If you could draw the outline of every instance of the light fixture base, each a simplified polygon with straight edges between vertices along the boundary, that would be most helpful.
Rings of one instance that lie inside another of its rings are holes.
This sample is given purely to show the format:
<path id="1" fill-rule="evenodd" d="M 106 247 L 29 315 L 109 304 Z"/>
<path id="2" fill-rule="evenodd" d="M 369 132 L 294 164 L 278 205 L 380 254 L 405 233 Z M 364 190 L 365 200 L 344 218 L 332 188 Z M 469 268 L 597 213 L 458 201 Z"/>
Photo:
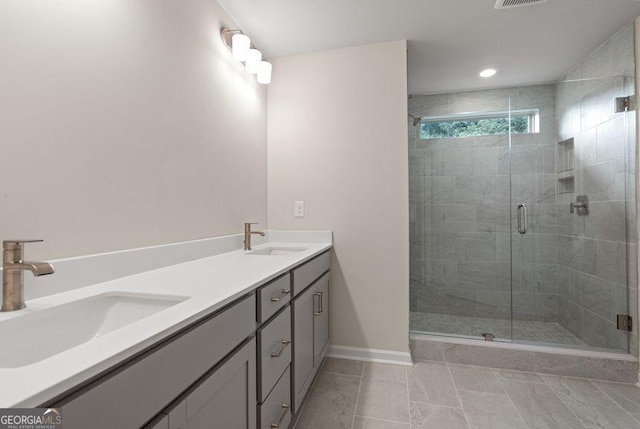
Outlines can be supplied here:
<path id="1" fill-rule="evenodd" d="M 238 34 L 244 34 L 241 30 L 237 29 L 233 30 L 226 28 L 228 27 L 223 27 L 220 31 L 220 35 L 224 45 L 230 51 L 232 51 L 232 39 L 233 35 Z"/>

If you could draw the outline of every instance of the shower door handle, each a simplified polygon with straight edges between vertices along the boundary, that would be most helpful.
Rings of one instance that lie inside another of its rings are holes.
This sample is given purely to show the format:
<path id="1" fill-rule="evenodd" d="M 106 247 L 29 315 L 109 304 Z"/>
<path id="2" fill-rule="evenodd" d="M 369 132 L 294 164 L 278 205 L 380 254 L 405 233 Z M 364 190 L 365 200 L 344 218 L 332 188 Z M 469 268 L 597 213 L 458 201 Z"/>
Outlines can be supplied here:
<path id="1" fill-rule="evenodd" d="M 517 207 L 517 229 L 520 234 L 525 234 L 528 232 L 528 228 L 527 209 L 525 203 L 520 203 Z"/>

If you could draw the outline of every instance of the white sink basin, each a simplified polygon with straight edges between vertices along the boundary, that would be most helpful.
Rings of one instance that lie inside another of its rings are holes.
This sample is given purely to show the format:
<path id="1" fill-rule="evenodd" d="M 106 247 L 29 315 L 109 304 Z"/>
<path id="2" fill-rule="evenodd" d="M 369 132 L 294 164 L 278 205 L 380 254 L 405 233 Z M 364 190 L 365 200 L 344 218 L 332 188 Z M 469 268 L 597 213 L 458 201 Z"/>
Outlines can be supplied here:
<path id="1" fill-rule="evenodd" d="M 307 250 L 307 248 L 301 247 L 265 247 L 267 248 L 258 249 L 247 252 L 247 254 L 252 255 L 272 255 L 279 256 L 290 255 L 298 253 Z"/>
<path id="2" fill-rule="evenodd" d="M 28 365 L 42 360 L 87 342 L 147 317 L 186 300 L 188 297 L 137 294 L 109 293 L 72 302 L 11 319 L 0 323 L 0 368 L 14 368 Z"/>

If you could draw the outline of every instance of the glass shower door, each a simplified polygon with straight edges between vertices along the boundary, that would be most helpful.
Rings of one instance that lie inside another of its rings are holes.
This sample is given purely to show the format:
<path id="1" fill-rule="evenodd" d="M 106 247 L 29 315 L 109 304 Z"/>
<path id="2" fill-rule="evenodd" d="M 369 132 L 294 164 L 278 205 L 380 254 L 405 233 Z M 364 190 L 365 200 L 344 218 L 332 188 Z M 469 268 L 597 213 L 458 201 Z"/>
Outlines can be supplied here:
<path id="1" fill-rule="evenodd" d="M 550 85 L 541 85 L 523 88 L 512 100 L 512 111 L 536 107 L 539 111 L 539 129 L 529 135 L 511 133 L 512 206 L 511 210 L 512 232 L 513 340 L 523 342 L 628 351 L 628 331 L 617 330 L 618 315 L 630 314 L 628 298 L 628 277 L 636 272 L 635 258 L 628 258 L 628 249 L 635 254 L 635 211 L 635 141 L 628 127 L 633 115 L 614 111 L 614 100 L 627 94 L 630 88 L 628 78 L 615 77 L 609 78 L 565 81 Z"/>
<path id="2" fill-rule="evenodd" d="M 550 84 L 516 88 L 511 97 L 511 113 L 512 121 L 523 112 L 529 112 L 527 127 L 518 128 L 513 124 L 510 135 L 511 213 L 511 227 L 510 231 L 511 251 L 513 340 L 549 343 L 561 338 L 557 323 L 559 309 L 557 295 L 557 260 L 558 254 L 556 173 L 555 86 Z M 573 336 L 567 335 L 566 342 Z"/>

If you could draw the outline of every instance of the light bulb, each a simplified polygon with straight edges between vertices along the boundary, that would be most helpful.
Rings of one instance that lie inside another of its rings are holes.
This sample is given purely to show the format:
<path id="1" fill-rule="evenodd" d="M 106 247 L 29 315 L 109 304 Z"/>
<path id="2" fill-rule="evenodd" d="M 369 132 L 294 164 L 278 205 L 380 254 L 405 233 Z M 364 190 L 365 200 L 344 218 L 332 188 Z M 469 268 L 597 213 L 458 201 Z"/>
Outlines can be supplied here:
<path id="1" fill-rule="evenodd" d="M 262 59 L 262 55 L 260 51 L 256 49 L 249 49 L 245 62 L 246 72 L 253 74 L 257 74 L 259 65 Z"/>
<path id="2" fill-rule="evenodd" d="M 268 84 L 271 82 L 272 64 L 266 61 L 261 61 L 259 64 L 257 74 L 257 81 L 262 84 Z"/>
<path id="3" fill-rule="evenodd" d="M 237 60 L 242 62 L 246 60 L 247 56 L 250 49 L 250 38 L 243 34 L 239 33 L 232 36 L 232 47 L 233 57 Z"/>

